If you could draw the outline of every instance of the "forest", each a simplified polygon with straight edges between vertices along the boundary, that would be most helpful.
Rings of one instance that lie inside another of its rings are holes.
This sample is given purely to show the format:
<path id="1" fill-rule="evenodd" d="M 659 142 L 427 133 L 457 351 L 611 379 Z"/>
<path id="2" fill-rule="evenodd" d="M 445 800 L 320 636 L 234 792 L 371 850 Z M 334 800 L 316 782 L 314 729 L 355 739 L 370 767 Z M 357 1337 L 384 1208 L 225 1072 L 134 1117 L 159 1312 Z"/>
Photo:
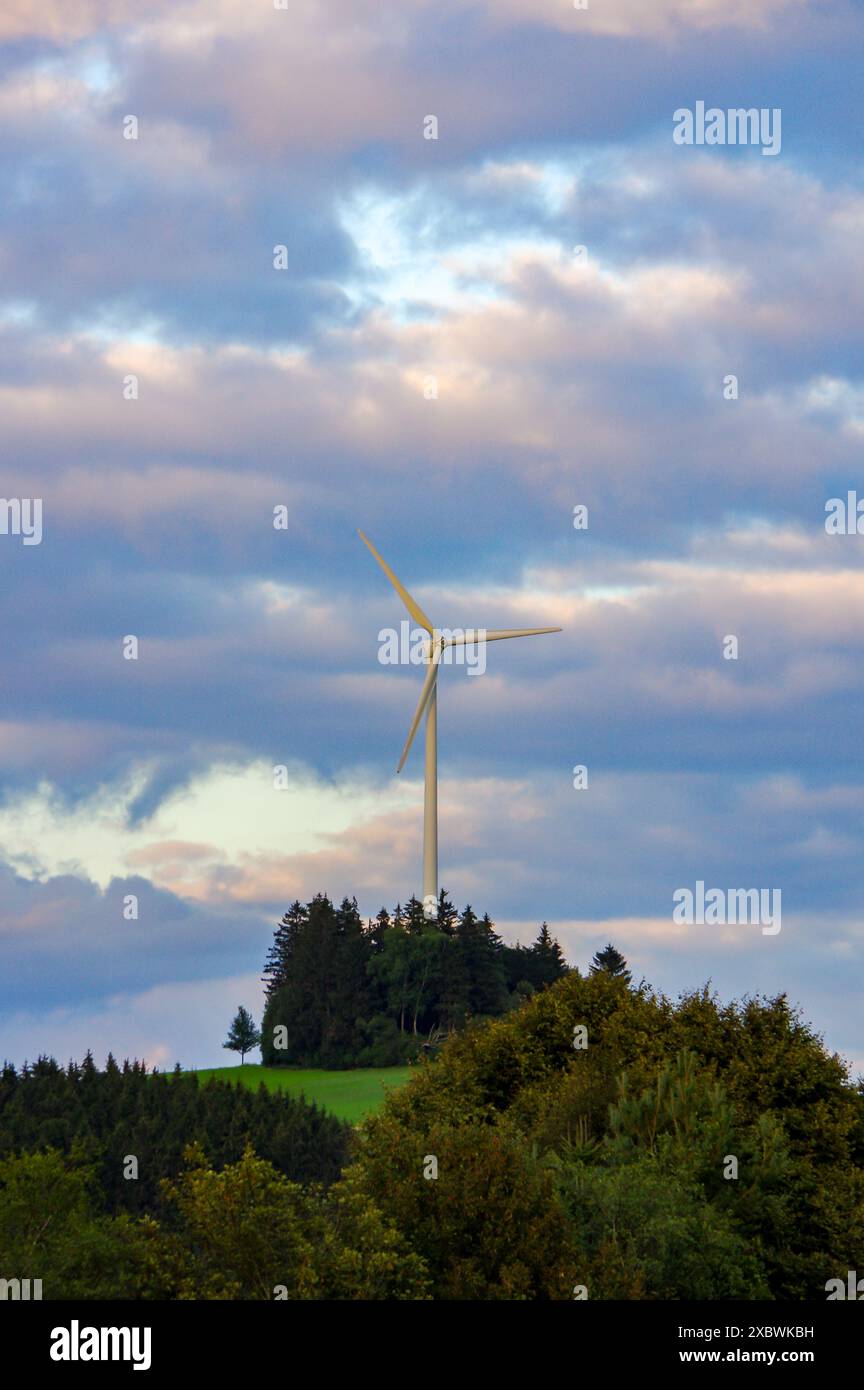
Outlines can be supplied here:
<path id="1" fill-rule="evenodd" d="M 156 1209 L 160 1199 L 160 1181 L 181 1172 L 184 1148 L 193 1140 L 203 1146 L 219 1168 L 240 1158 L 247 1143 L 292 1180 L 303 1183 L 335 1181 L 347 1158 L 351 1127 L 316 1106 L 261 1090 L 253 1092 L 215 1080 L 201 1086 L 195 1073 L 149 1071 L 142 1063 L 125 1061 L 121 1068 L 109 1053 L 105 1069 L 99 1072 L 89 1052 L 82 1063 L 60 1067 L 54 1059 L 44 1057 L 18 1071 L 7 1063 L 0 1074 L 0 1160 L 20 1151 L 57 1150 L 89 1170 L 105 1211 L 139 1214 Z M 124 1174 L 127 1157 L 135 1160 L 134 1181 Z"/>
<path id="2" fill-rule="evenodd" d="M 562 951 L 544 922 L 531 947 L 505 945 L 487 914 L 480 919 L 469 905 L 459 914 L 444 891 L 440 892 L 437 921 L 426 921 L 421 903 L 414 897 L 391 913 L 382 908 L 375 919 L 364 924 L 354 900 L 345 899 L 338 908 L 322 893 L 305 905 L 295 902 L 278 925 L 264 970 L 267 1001 L 262 1028 L 262 1060 L 266 1064 L 331 1068 L 399 1065 L 434 1047 L 441 1038 L 473 1021 L 500 1016 L 568 972 Z"/>
<path id="3" fill-rule="evenodd" d="M 286 915 L 269 961 L 270 1008 L 292 982 L 281 974 L 280 949 L 297 969 L 314 939 L 345 941 L 346 959 L 370 962 L 389 1024 L 413 1040 L 440 1021 L 449 1027 L 439 1046 L 418 1053 L 408 1083 L 389 1092 L 380 1110 L 352 1128 L 301 1101 L 179 1074 L 155 1075 L 136 1063 L 60 1067 L 46 1058 L 18 1073 L 7 1065 L 0 1081 L 0 1252 L 5 1277 L 42 1280 L 44 1298 L 541 1301 L 584 1300 L 826 1300 L 864 1265 L 864 1088 L 783 995 L 723 1002 L 706 985 L 674 1000 L 632 975 L 613 945 L 547 983 L 527 973 L 556 952 L 548 934 L 505 970 L 501 1016 L 479 1016 L 478 973 L 450 971 L 461 917 L 432 949 L 419 1004 L 396 970 L 380 969 L 388 933 L 432 942 L 426 926 L 381 921 L 358 930 L 352 903 L 335 909 L 322 897 Z M 312 991 L 310 1038 L 350 1056 L 349 1009 L 333 1010 L 333 1031 L 321 1030 L 319 997 Z M 483 954 L 503 964 L 487 925 L 482 927 Z"/>

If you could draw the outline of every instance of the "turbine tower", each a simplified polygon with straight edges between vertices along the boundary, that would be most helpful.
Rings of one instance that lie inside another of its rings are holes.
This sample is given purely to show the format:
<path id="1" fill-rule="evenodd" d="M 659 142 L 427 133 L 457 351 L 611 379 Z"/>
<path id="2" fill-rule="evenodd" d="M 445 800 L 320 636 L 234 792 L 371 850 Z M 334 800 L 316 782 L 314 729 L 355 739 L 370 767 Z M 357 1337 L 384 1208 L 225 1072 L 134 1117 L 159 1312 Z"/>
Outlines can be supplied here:
<path id="1" fill-rule="evenodd" d="M 402 770 L 424 712 L 426 716 L 425 733 L 423 872 L 423 915 L 433 920 L 438 910 L 437 743 L 437 675 L 442 653 L 446 647 L 550 633 L 563 631 L 558 627 L 487 631 L 483 629 L 467 630 L 460 636 L 435 628 L 423 610 L 408 592 L 365 534 L 358 530 L 360 536 L 388 578 L 415 622 L 429 633 L 426 655 L 428 670 L 422 686 L 419 700 L 397 768 L 397 773 Z"/>

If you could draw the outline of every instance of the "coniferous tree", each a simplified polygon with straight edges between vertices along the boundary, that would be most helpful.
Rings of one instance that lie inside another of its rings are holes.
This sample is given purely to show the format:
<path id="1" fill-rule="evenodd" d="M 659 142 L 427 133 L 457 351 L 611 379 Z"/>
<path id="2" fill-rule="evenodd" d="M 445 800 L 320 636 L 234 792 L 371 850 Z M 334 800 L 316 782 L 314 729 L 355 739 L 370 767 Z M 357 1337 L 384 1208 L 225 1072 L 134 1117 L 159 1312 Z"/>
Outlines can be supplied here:
<path id="1" fill-rule="evenodd" d="M 386 908 L 382 907 L 373 921 L 369 922 L 366 931 L 366 936 L 373 954 L 379 952 L 383 947 L 383 943 L 387 933 L 391 927 L 391 917 Z"/>
<path id="2" fill-rule="evenodd" d="M 223 1048 L 239 1052 L 241 1056 L 241 1065 L 245 1063 L 245 1054 L 260 1045 L 261 1035 L 248 1011 L 241 1005 L 231 1024 L 227 1040 L 223 1044 Z M 175 1070 L 179 1071 L 179 1064 Z"/>
<path id="3" fill-rule="evenodd" d="M 327 1051 L 333 1056 L 340 1058 L 338 1065 L 349 1065 L 362 1044 L 359 1021 L 368 1018 L 372 1010 L 373 997 L 369 985 L 368 964 L 371 954 L 371 945 L 359 914 L 356 898 L 350 900 L 345 898 L 336 913 L 336 948 L 334 976 L 330 990 L 332 1006 L 331 1030 L 326 1042 Z"/>
<path id="4" fill-rule="evenodd" d="M 286 982 L 290 968 L 293 946 L 298 934 L 308 920 L 308 909 L 296 900 L 283 916 L 274 934 L 274 939 L 270 946 L 263 974 L 263 981 L 267 999 Z"/>
<path id="5" fill-rule="evenodd" d="M 422 933 L 428 924 L 424 912 L 422 902 L 413 894 L 406 905 L 404 916 L 406 930 L 411 934 L 418 935 Z"/>
<path id="6" fill-rule="evenodd" d="M 15 1090 L 18 1078 L 15 1066 L 7 1061 L 3 1063 L 2 1073 L 0 1076 L 0 1115 L 2 1115 L 3 1108 L 8 1098 L 11 1097 Z"/>
<path id="7" fill-rule="evenodd" d="M 487 913 L 480 921 L 469 904 L 458 919 L 457 936 L 462 950 L 468 984 L 468 1012 L 475 1017 L 499 1015 L 506 1008 L 507 995 L 506 973 L 502 954 L 502 943 L 495 933 L 491 920 Z"/>
<path id="8" fill-rule="evenodd" d="M 511 996 L 520 984 L 530 985 L 532 993 L 535 987 L 531 978 L 532 971 L 529 963 L 531 959 L 529 951 L 518 943 L 511 946 L 502 942 L 501 957 L 505 972 L 506 984 Z"/>
<path id="9" fill-rule="evenodd" d="M 217 1167 L 238 1159 L 248 1138 L 259 1152 L 295 1182 L 333 1182 L 347 1158 L 350 1127 L 325 1112 L 294 1098 L 262 1090 L 256 1092 L 215 1078 L 202 1084 L 195 1073 L 149 1073 L 142 1063 L 126 1064 L 113 1075 L 84 1068 L 73 1065 L 60 1069 L 51 1058 L 41 1058 L 14 1078 L 4 1073 L 7 1090 L 0 1104 L 0 1157 L 54 1148 L 69 1156 L 76 1166 L 92 1167 L 103 1207 L 109 1211 L 125 1210 L 135 1215 L 157 1211 L 161 1200 L 160 1179 L 177 1175 L 185 1148 L 191 1141 L 199 1141 Z M 130 1153 L 140 1157 L 138 1180 L 129 1182 L 124 1175 L 125 1159 Z"/>
<path id="10" fill-rule="evenodd" d="M 446 890 L 442 888 L 439 893 L 438 904 L 438 915 L 435 923 L 440 931 L 449 936 L 455 936 L 457 923 L 459 914 L 447 894 Z"/>
<path id="11" fill-rule="evenodd" d="M 289 1064 L 328 1067 L 350 1066 L 364 1045 L 364 1023 L 375 1013 L 376 1002 L 368 971 L 373 949 L 354 900 L 345 899 L 337 910 L 325 894 L 319 894 L 305 907 L 305 920 L 300 920 L 292 934 L 284 978 L 268 999 L 263 1026 L 262 1056 L 266 1064 Z"/>
<path id="12" fill-rule="evenodd" d="M 530 949 L 533 958 L 534 974 L 528 978 L 538 987 L 554 983 L 568 972 L 568 968 L 559 944 L 551 935 L 547 923 L 543 922 L 537 938 Z"/>
<path id="13" fill-rule="evenodd" d="M 487 914 L 481 921 L 470 906 L 459 916 L 445 889 L 440 891 L 436 919 L 427 920 L 416 894 L 390 913 L 382 907 L 374 920 L 362 923 L 355 900 L 346 898 L 338 909 L 321 893 L 304 906 L 295 902 L 278 926 L 265 969 L 269 994 L 262 1027 L 262 1057 L 265 1064 L 348 1067 L 396 1064 L 410 1055 L 431 1030 L 461 1028 L 470 1017 L 497 1017 L 535 991 L 552 984 L 568 971 L 566 962 L 546 923 L 530 948 L 504 946 Z"/>
<path id="14" fill-rule="evenodd" d="M 628 969 L 626 960 L 610 942 L 603 950 L 595 953 L 589 968 L 589 974 L 605 973 L 617 978 L 621 978 L 629 985 L 631 981 L 631 975 Z"/>
<path id="15" fill-rule="evenodd" d="M 329 1030 L 332 1004 L 329 998 L 329 985 L 335 974 L 337 928 L 334 906 L 325 894 L 318 894 L 303 910 L 303 921 L 298 913 L 296 929 L 292 932 L 286 971 L 281 983 L 271 994 L 265 1012 L 262 1028 L 262 1056 L 265 1064 L 317 1065 Z M 280 1030 L 278 1045 L 276 1039 L 276 1029 Z"/>

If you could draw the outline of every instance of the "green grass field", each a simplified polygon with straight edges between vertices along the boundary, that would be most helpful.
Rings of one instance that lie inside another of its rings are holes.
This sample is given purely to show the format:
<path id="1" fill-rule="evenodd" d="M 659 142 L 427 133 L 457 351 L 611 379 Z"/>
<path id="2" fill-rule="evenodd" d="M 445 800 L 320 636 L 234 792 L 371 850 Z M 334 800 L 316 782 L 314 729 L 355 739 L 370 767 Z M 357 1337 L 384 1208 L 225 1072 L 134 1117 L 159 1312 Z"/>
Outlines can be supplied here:
<path id="1" fill-rule="evenodd" d="M 344 1120 L 355 1123 L 380 1107 L 387 1090 L 404 1084 L 412 1073 L 412 1067 L 398 1067 L 333 1071 L 265 1067 L 256 1063 L 198 1070 L 197 1075 L 202 1083 L 212 1077 L 257 1089 L 262 1082 L 270 1091 L 282 1091 L 298 1098 L 302 1093 L 306 1100 L 318 1104 Z"/>

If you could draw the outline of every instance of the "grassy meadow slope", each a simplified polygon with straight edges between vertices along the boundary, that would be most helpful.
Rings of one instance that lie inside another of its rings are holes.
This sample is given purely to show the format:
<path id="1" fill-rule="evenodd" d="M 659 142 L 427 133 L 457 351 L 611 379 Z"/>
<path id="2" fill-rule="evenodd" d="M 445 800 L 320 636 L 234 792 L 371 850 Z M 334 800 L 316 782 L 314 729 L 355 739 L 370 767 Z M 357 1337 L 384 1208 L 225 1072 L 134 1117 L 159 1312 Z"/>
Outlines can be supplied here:
<path id="1" fill-rule="evenodd" d="M 387 1091 L 404 1084 L 415 1069 L 408 1067 L 399 1067 L 347 1070 L 298 1069 L 246 1064 L 198 1070 L 197 1074 L 202 1084 L 212 1077 L 244 1085 L 254 1090 L 262 1083 L 269 1091 L 281 1091 L 317 1104 L 344 1120 L 355 1123 L 377 1110 L 383 1102 Z"/>

